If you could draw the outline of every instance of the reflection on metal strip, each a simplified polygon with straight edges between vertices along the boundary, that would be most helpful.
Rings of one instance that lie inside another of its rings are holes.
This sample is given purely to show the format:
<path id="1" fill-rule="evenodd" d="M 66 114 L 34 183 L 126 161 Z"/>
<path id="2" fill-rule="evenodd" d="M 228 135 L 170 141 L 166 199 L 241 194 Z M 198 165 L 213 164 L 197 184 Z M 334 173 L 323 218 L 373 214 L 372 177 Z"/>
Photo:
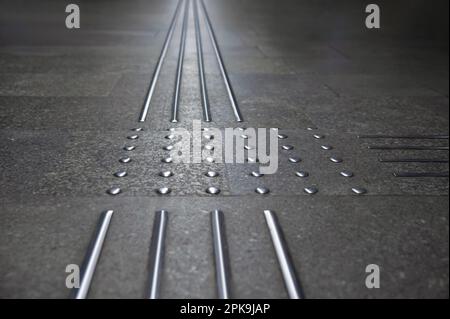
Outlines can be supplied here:
<path id="1" fill-rule="evenodd" d="M 103 244 L 107 234 L 111 219 L 113 215 L 113 210 L 109 210 L 104 212 L 100 215 L 94 235 L 88 248 L 81 269 L 81 275 L 80 284 L 79 288 L 75 288 L 73 289 L 71 297 L 75 299 L 85 299 L 88 293 L 90 286 L 96 267 L 98 261 L 102 250 Z"/>
<path id="2" fill-rule="evenodd" d="M 284 281 L 288 294 L 291 299 L 300 299 L 304 298 L 291 256 L 290 256 L 286 242 L 284 238 L 283 233 L 278 221 L 275 213 L 269 210 L 265 210 L 264 213 L 267 225 L 268 226 L 272 241 L 282 273 Z"/>
<path id="3" fill-rule="evenodd" d="M 216 277 L 218 297 L 220 299 L 230 299 L 230 270 L 229 261 L 228 250 L 226 242 L 226 238 L 223 212 L 218 210 L 214 210 L 211 214 L 212 231 L 213 239 L 213 243 L 215 259 Z"/>
<path id="4" fill-rule="evenodd" d="M 174 31 L 175 27 L 176 18 L 181 6 L 182 0 L 179 0 L 168 31 L 161 53 L 154 71 L 153 76 L 151 82 L 141 114 L 139 120 L 140 122 L 144 122 L 146 119 L 151 101 L 153 95 L 156 87 L 157 81 L 159 77 L 164 60 L 167 53 L 168 47 Z"/>
<path id="5" fill-rule="evenodd" d="M 166 229 L 167 222 L 168 216 L 168 212 L 164 210 L 161 210 L 156 212 L 154 219 L 151 242 L 150 248 L 149 267 L 149 278 L 148 299 L 157 299 L 159 295 L 160 277 L 162 270 L 164 254 L 164 248 Z"/>

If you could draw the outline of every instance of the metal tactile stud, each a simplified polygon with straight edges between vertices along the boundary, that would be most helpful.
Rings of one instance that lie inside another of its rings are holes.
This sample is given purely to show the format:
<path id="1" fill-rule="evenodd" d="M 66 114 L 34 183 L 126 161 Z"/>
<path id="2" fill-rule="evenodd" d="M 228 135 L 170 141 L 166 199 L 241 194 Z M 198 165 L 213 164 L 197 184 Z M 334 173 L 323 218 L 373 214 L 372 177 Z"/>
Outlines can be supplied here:
<path id="1" fill-rule="evenodd" d="M 330 157 L 330 161 L 334 163 L 340 163 L 344 160 L 342 158 L 338 157 Z"/>
<path id="2" fill-rule="evenodd" d="M 367 190 L 365 188 L 359 187 L 354 187 L 350 190 L 352 190 L 352 192 L 358 195 L 361 195 L 367 193 Z"/>
<path id="3" fill-rule="evenodd" d="M 287 151 L 290 150 L 294 149 L 294 146 L 290 145 L 284 145 L 283 144 L 282 149 Z"/>
<path id="4" fill-rule="evenodd" d="M 261 177 L 265 175 L 257 171 L 252 171 L 250 174 L 251 176 L 256 177 Z"/>
<path id="5" fill-rule="evenodd" d="M 304 192 L 311 195 L 317 193 L 318 191 L 319 190 L 315 187 L 313 186 L 311 187 L 306 187 L 304 188 Z"/>
<path id="6" fill-rule="evenodd" d="M 248 135 L 244 134 L 243 135 L 242 133 L 241 138 L 246 139 L 250 138 L 249 137 Z"/>
<path id="7" fill-rule="evenodd" d="M 127 163 L 131 162 L 131 158 L 129 157 L 123 157 L 119 159 L 119 162 L 123 163 Z"/>
<path id="8" fill-rule="evenodd" d="M 113 188 L 109 188 L 106 192 L 111 195 L 117 195 L 121 193 L 121 189 L 118 187 L 111 187 Z"/>
<path id="9" fill-rule="evenodd" d="M 254 148 L 248 145 L 245 145 L 244 148 L 246 150 L 251 150 Z"/>
<path id="10" fill-rule="evenodd" d="M 258 158 L 249 157 L 245 160 L 249 163 L 257 163 L 259 162 Z"/>
<path id="11" fill-rule="evenodd" d="M 204 138 L 209 139 L 207 140 L 211 140 L 214 139 L 214 135 L 210 134 L 204 134 Z"/>
<path id="12" fill-rule="evenodd" d="M 168 134 L 170 135 L 166 135 L 165 138 L 166 139 L 174 139 L 175 137 L 175 135 L 173 134 Z"/>
<path id="13" fill-rule="evenodd" d="M 207 193 L 215 195 L 220 193 L 220 189 L 216 187 L 212 186 L 210 188 L 209 186 L 206 190 Z"/>
<path id="14" fill-rule="evenodd" d="M 209 171 L 205 173 L 205 176 L 210 177 L 215 177 L 219 176 L 219 173 L 215 171 Z"/>
<path id="15" fill-rule="evenodd" d="M 166 177 L 165 178 L 173 176 L 175 174 L 171 171 L 162 171 L 158 174 L 162 177 Z"/>
<path id="16" fill-rule="evenodd" d="M 304 177 L 308 177 L 309 175 L 309 173 L 305 171 L 299 171 L 295 172 L 295 174 L 296 176 L 304 178 Z"/>
<path id="17" fill-rule="evenodd" d="M 115 177 L 119 177 L 119 178 L 127 176 L 127 172 L 125 171 L 119 171 L 115 173 L 114 174 Z"/>
<path id="18" fill-rule="evenodd" d="M 317 130 L 317 127 L 307 127 L 307 130 L 310 131 Z"/>
<path id="19" fill-rule="evenodd" d="M 145 130 L 143 128 L 139 127 L 131 129 L 133 131 L 139 132 Z"/>
<path id="20" fill-rule="evenodd" d="M 163 187 L 156 189 L 156 191 L 157 193 L 162 195 L 169 194 L 171 191 L 171 189 L 167 187 Z"/>
<path id="21" fill-rule="evenodd" d="M 207 158 L 205 160 L 209 163 L 214 163 L 215 161 L 216 160 L 212 157 L 206 157 Z"/>
<path id="22" fill-rule="evenodd" d="M 319 134 L 315 134 L 312 136 L 316 139 L 322 139 L 326 136 Z"/>
<path id="23" fill-rule="evenodd" d="M 127 151 L 131 151 L 135 150 L 136 146 L 125 146 L 123 149 Z"/>
<path id="24" fill-rule="evenodd" d="M 321 145 L 321 148 L 324 150 L 331 150 L 334 148 L 332 146 L 328 145 Z"/>
<path id="25" fill-rule="evenodd" d="M 301 160 L 302 159 L 298 156 L 293 156 L 288 158 L 289 162 L 294 163 L 299 163 Z"/>
<path id="26" fill-rule="evenodd" d="M 137 135 L 131 135 L 126 137 L 131 140 L 135 140 L 139 138 L 139 136 Z"/>
<path id="27" fill-rule="evenodd" d="M 166 157 L 168 158 L 163 158 L 161 161 L 164 163 L 172 163 L 173 161 L 174 160 L 170 157 Z"/>
<path id="28" fill-rule="evenodd" d="M 278 138 L 281 139 L 285 139 L 289 137 L 285 134 L 278 134 Z"/>
<path id="29" fill-rule="evenodd" d="M 175 148 L 174 147 L 173 145 L 167 145 L 169 146 L 165 146 L 164 145 L 163 150 L 169 151 Z"/>
<path id="30" fill-rule="evenodd" d="M 204 149 L 212 151 L 210 150 L 214 150 L 214 146 L 209 144 L 208 144 L 204 146 Z"/>
<path id="31" fill-rule="evenodd" d="M 269 188 L 263 186 L 261 187 L 257 187 L 255 190 L 255 192 L 262 195 L 267 194 L 270 192 Z"/>
<path id="32" fill-rule="evenodd" d="M 353 175 L 353 172 L 346 170 L 342 171 L 340 173 L 341 176 L 346 177 L 353 177 L 354 173 Z"/>

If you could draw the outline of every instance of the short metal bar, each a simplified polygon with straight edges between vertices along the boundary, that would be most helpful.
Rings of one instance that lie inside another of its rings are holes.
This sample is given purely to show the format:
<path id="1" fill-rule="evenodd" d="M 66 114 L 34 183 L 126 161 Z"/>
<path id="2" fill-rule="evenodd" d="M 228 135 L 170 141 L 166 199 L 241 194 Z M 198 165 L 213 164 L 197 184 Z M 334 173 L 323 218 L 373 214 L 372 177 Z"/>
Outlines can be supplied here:
<path id="1" fill-rule="evenodd" d="M 211 214 L 211 219 L 213 240 L 213 244 L 215 260 L 216 278 L 218 298 L 221 299 L 230 299 L 230 271 L 228 250 L 226 240 L 226 238 L 223 212 L 218 210 L 214 210 Z"/>
<path id="2" fill-rule="evenodd" d="M 171 39 L 175 28 L 176 20 L 179 10 L 181 6 L 182 0 L 179 0 L 169 28 L 168 32 L 166 36 L 165 41 L 156 66 L 153 75 L 151 82 L 139 119 L 140 122 L 144 122 L 146 119 L 150 105 L 156 86 L 161 70 L 169 45 Z"/>
<path id="3" fill-rule="evenodd" d="M 79 288 L 74 288 L 71 295 L 71 298 L 76 299 L 86 299 L 90 286 L 102 249 L 113 214 L 113 210 L 107 210 L 109 211 L 102 212 L 99 218 L 94 235 L 90 243 L 86 253 L 80 273 L 81 276 Z"/>
<path id="4" fill-rule="evenodd" d="M 373 135 L 358 135 L 357 137 L 361 139 L 449 139 L 449 135 L 391 135 L 375 134 Z"/>
<path id="5" fill-rule="evenodd" d="M 438 159 L 410 158 L 403 158 L 393 159 L 383 158 L 379 158 L 379 162 L 386 163 L 447 163 L 450 161 L 447 159 Z"/>
<path id="6" fill-rule="evenodd" d="M 211 120 L 208 95 L 205 76 L 203 56 L 203 48 L 201 36 L 201 32 L 199 18 L 198 7 L 197 2 L 198 1 L 194 0 L 194 14 L 196 41 L 197 55 L 199 74 L 200 85 L 201 101 L 203 109 L 203 117 L 205 122 L 210 122 Z"/>
<path id="7" fill-rule="evenodd" d="M 157 299 L 159 295 L 161 277 L 164 255 L 164 249 L 166 229 L 167 222 L 168 216 L 168 212 L 164 210 L 160 210 L 155 213 L 150 247 L 149 262 L 149 278 L 148 299 Z"/>
<path id="8" fill-rule="evenodd" d="M 235 95 L 233 90 L 225 67 L 223 61 L 221 53 L 217 43 L 216 37 L 205 5 L 203 0 L 200 0 L 203 8 L 205 18 L 208 31 L 214 51 L 217 59 L 222 76 L 224 82 L 226 87 L 227 92 L 236 121 L 241 122 L 243 121 L 243 119 L 236 100 Z"/>
<path id="9" fill-rule="evenodd" d="M 449 150 L 449 146 L 427 146 L 407 145 L 377 145 L 373 146 L 368 146 L 368 149 L 375 150 Z"/>
<path id="10" fill-rule="evenodd" d="M 172 108 L 171 122 L 175 123 L 178 122 L 178 114 L 180 99 L 180 95 L 182 79 L 182 75 L 184 59 L 185 52 L 186 40 L 187 29 L 190 0 L 185 0 L 184 14 L 183 16 L 182 29 L 179 48 L 179 53 L 177 67 L 175 83 L 175 88 L 173 97 Z"/>
<path id="11" fill-rule="evenodd" d="M 284 281 L 288 294 L 289 298 L 294 299 L 300 299 L 304 298 L 304 297 L 295 269 L 293 262 L 288 250 L 287 244 L 284 238 L 282 230 L 275 213 L 269 210 L 265 210 L 264 213 L 266 221 L 271 237 L 272 241 L 277 257 L 283 277 Z"/>
<path id="12" fill-rule="evenodd" d="M 392 174 L 396 177 L 418 177 L 416 178 L 425 177 L 431 177 L 442 178 L 449 177 L 449 173 L 447 172 L 395 172 Z"/>

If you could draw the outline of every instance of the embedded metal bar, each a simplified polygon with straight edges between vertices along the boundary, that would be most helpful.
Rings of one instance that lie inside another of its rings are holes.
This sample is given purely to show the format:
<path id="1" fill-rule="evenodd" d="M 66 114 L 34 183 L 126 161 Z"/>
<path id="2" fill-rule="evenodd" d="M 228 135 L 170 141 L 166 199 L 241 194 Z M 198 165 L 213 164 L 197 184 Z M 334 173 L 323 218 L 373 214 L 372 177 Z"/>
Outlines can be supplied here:
<path id="1" fill-rule="evenodd" d="M 140 122 L 144 122 L 146 119 L 151 101 L 156 87 L 157 81 L 159 77 L 164 60 L 167 53 L 168 47 L 174 31 L 175 27 L 176 18 L 178 14 L 179 10 L 181 6 L 182 0 L 179 0 L 169 28 L 169 30 L 166 36 L 164 44 L 156 66 L 153 75 L 149 89 L 146 98 L 139 120 Z"/>
<path id="2" fill-rule="evenodd" d="M 228 250 L 227 248 L 224 221 L 224 217 L 223 212 L 218 210 L 214 210 L 211 214 L 212 231 L 213 239 L 213 243 L 215 259 L 216 277 L 218 297 L 220 299 L 230 299 L 230 272 Z"/>
<path id="3" fill-rule="evenodd" d="M 150 249 L 149 268 L 149 282 L 148 299 L 157 299 L 159 295 L 160 277 L 162 270 L 164 254 L 164 247 L 166 228 L 168 216 L 168 212 L 164 210 L 161 210 L 156 212 L 154 219 Z"/>
<path id="4" fill-rule="evenodd" d="M 113 215 L 113 210 L 109 210 L 101 213 L 94 235 L 87 250 L 83 264 L 80 271 L 81 275 L 80 283 L 79 288 L 74 288 L 71 297 L 74 299 L 85 299 L 88 293 L 90 286 L 96 267 L 98 261 L 102 250 L 103 244 L 107 234 L 111 219 Z"/>
<path id="5" fill-rule="evenodd" d="M 384 158 L 379 158 L 379 162 L 388 163 L 447 163 L 450 161 L 447 159 L 427 159 L 421 158 L 423 159 L 409 158 L 390 159 Z"/>
<path id="6" fill-rule="evenodd" d="M 293 262 L 289 253 L 287 245 L 285 241 L 281 227 L 278 221 L 275 213 L 269 210 L 265 210 L 264 213 L 267 225 L 268 226 L 272 241 L 274 247 L 284 280 L 285 285 L 290 299 L 300 299 L 304 298 L 300 284 L 295 269 Z"/>
<path id="7" fill-rule="evenodd" d="M 179 53 L 177 66 L 177 70 L 175 84 L 175 89 L 173 99 L 172 111 L 171 122 L 175 123 L 178 122 L 178 113 L 180 98 L 180 94 L 182 78 L 182 74 L 186 41 L 187 28 L 190 0 L 185 0 L 184 14 L 183 18 L 182 27 L 182 31 L 180 41 Z"/>
<path id="8" fill-rule="evenodd" d="M 236 100 L 235 95 L 230 83 L 228 75 L 225 68 L 220 50 L 218 46 L 215 34 L 205 5 L 203 0 L 200 0 L 203 8 L 205 18 L 208 31 L 211 41 L 219 66 L 226 88 L 229 99 L 237 122 L 242 122 L 243 119 L 241 114 Z"/>
<path id="9" fill-rule="evenodd" d="M 449 177 L 449 173 L 447 172 L 423 172 L 425 173 L 419 172 L 395 172 L 392 174 L 396 177 L 441 177 Z"/>
<path id="10" fill-rule="evenodd" d="M 375 139 L 379 138 L 382 139 L 413 139 L 449 139 L 449 135 L 380 135 L 374 134 L 376 135 L 358 135 L 357 137 L 361 139 Z"/>
<path id="11" fill-rule="evenodd" d="M 204 72 L 203 49 L 201 35 L 201 31 L 200 27 L 198 9 L 197 1 L 194 0 L 194 16 L 196 36 L 196 43 L 198 64 L 199 72 L 200 86 L 201 96 L 201 100 L 203 108 L 203 116 L 205 122 L 210 122 L 211 120 L 210 112 L 209 107 L 209 102 L 206 84 L 205 74 Z"/>
<path id="12" fill-rule="evenodd" d="M 449 150 L 449 146 L 423 146 L 411 145 L 413 146 L 407 145 L 378 145 L 374 146 L 368 146 L 368 149 L 375 150 Z"/>

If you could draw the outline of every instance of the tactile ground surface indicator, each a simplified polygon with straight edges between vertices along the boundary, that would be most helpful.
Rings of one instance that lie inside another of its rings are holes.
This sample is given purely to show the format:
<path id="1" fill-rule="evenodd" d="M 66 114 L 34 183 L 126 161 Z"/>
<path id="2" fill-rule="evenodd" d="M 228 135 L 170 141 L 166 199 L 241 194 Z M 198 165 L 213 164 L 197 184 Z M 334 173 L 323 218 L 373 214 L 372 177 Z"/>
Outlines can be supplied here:
<path id="1" fill-rule="evenodd" d="M 401 3 L 380 2 L 384 17 L 381 31 L 364 28 L 365 9 L 359 1 L 255 1 L 229 1 L 209 0 L 205 2 L 244 122 L 236 123 L 203 18 L 200 22 L 212 122 L 201 124 L 206 127 L 253 127 L 276 128 L 288 138 L 279 139 L 279 167 L 276 174 L 256 178 L 249 173 L 258 169 L 258 163 L 231 164 L 227 163 L 180 164 L 160 162 L 167 154 L 169 128 L 191 128 L 193 120 L 202 120 L 193 10 L 189 15 L 178 124 L 170 123 L 181 23 L 178 19 L 146 121 L 137 122 L 177 1 L 81 2 L 81 29 L 65 29 L 65 3 L 44 1 L 22 4 L 1 0 L 0 26 L 0 298 L 68 298 L 69 292 L 65 285 L 66 264 L 81 264 L 100 213 L 110 208 L 115 211 L 89 293 L 89 298 L 143 298 L 147 292 L 149 251 L 154 212 L 165 208 L 169 213 L 160 294 L 161 298 L 216 298 L 216 288 L 210 212 L 219 208 L 224 214 L 231 272 L 231 295 L 236 298 L 287 298 L 286 290 L 262 211 L 269 209 L 277 213 L 306 298 L 448 298 L 449 243 L 448 196 L 448 139 L 361 138 L 365 135 L 411 136 L 448 135 L 448 3 L 437 1 L 434 10 L 422 12 L 429 23 L 420 27 L 407 17 Z M 365 266 L 376 263 L 381 269 L 381 289 L 365 288 Z M 414 149 L 375 150 L 370 146 L 444 147 L 440 150 Z M 394 177 L 395 172 L 438 173 L 444 177 Z M 381 162 L 390 159 L 420 159 L 432 162 Z M 118 186 L 123 192 L 113 197 L 105 191 Z M 266 187 L 271 191 L 264 196 L 255 192 L 256 187 Z M 169 186 L 171 194 L 161 195 L 154 190 Z M 210 186 L 221 189 L 216 196 L 204 191 Z M 425 2 L 416 1 L 413 10 L 422 11 Z M 119 179 L 112 174 L 126 169 L 128 175 Z M 158 174 L 169 169 L 174 175 L 165 179 Z M 366 194 L 356 195 L 351 188 L 365 189 Z M 219 173 L 217 177 L 204 176 L 210 169 Z M 304 188 L 316 188 L 318 192 L 309 196 Z M 124 155 L 132 158 L 130 163 L 118 162 Z M 292 164 L 288 158 L 298 156 L 302 161 Z M 352 172 L 352 177 L 343 177 L 340 172 Z M 130 152 L 123 148 L 132 145 L 137 147 Z M 292 145 L 292 150 L 282 150 L 283 145 Z M 299 171 L 308 173 L 306 177 L 296 176 Z M 136 141 L 126 138 L 136 133 Z M 130 130 L 142 126 L 143 132 Z M 337 164 L 329 158 L 343 160 Z"/>

